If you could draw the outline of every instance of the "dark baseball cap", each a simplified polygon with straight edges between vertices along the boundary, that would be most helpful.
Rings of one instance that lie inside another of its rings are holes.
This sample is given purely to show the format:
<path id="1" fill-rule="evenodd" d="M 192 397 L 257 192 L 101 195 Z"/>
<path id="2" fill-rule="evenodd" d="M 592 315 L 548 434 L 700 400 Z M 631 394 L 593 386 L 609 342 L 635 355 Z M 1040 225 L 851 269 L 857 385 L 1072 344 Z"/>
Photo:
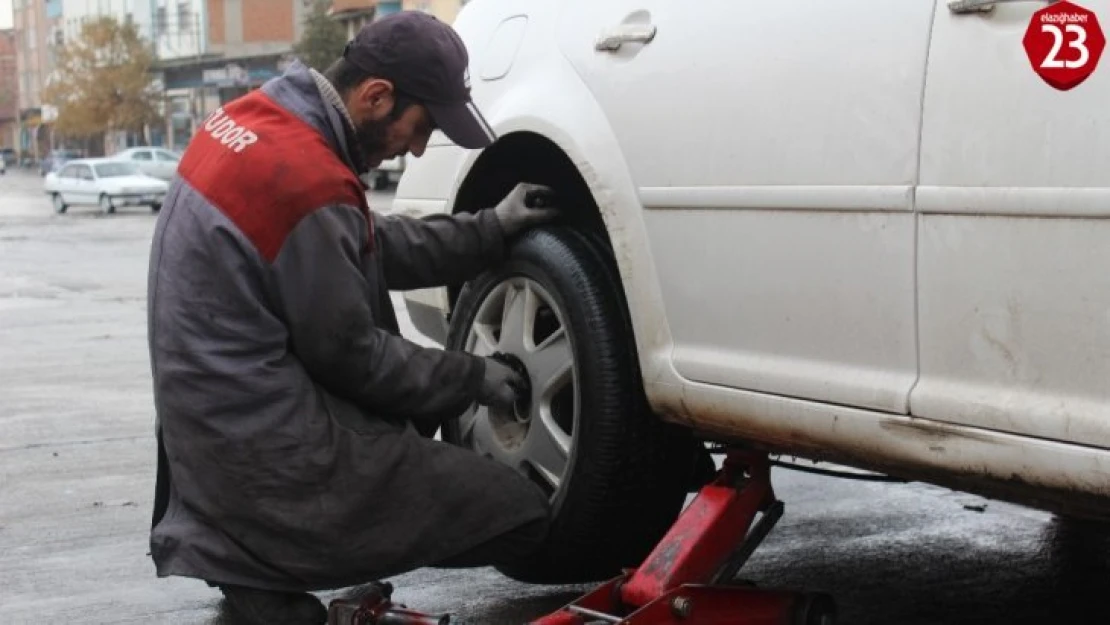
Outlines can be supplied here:
<path id="1" fill-rule="evenodd" d="M 471 99 L 468 68 L 468 54 L 464 43 L 452 27 L 430 14 L 420 11 L 408 10 L 388 15 L 365 25 L 347 45 L 343 55 L 346 60 L 374 76 L 391 81 L 399 94 L 413 99 L 426 107 L 437 126 L 457 145 L 470 149 L 485 148 L 495 140 L 496 136 Z"/>

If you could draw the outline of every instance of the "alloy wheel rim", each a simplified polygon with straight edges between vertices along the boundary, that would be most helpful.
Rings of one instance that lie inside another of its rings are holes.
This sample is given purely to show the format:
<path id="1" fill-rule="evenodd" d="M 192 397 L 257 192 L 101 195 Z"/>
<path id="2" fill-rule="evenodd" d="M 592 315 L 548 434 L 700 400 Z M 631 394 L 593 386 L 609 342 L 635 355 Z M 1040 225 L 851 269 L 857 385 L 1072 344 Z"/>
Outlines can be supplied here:
<path id="1" fill-rule="evenodd" d="M 472 323 L 465 344 L 466 351 L 485 357 L 500 352 L 513 355 L 524 364 L 531 379 L 532 392 L 526 415 L 513 410 L 505 415 L 483 406 L 473 406 L 459 420 L 460 441 L 475 451 L 509 466 L 530 478 L 553 497 L 562 484 L 570 461 L 574 434 L 578 426 L 581 408 L 578 390 L 578 370 L 566 321 L 550 293 L 539 283 L 527 277 L 513 277 L 497 285 L 484 298 Z"/>

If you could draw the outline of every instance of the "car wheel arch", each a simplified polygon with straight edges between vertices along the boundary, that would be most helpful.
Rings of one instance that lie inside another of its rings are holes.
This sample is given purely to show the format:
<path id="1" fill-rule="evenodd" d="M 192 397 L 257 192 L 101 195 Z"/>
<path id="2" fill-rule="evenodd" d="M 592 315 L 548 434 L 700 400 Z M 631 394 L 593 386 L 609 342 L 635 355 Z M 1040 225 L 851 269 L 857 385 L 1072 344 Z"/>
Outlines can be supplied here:
<path id="1" fill-rule="evenodd" d="M 670 335 L 663 310 L 662 300 L 638 199 L 629 180 L 617 180 L 623 172 L 600 169 L 572 145 L 548 134 L 531 130 L 516 130 L 501 135 L 495 143 L 478 154 L 467 167 L 448 203 L 452 213 L 471 212 L 493 206 L 520 181 L 551 185 L 561 197 L 561 204 L 570 208 L 569 225 L 595 236 L 613 256 L 620 273 L 625 301 L 639 303 L 629 312 L 632 332 L 639 352 L 641 368 L 647 379 L 669 378 Z M 447 288 L 448 316 L 461 290 L 461 285 Z"/>

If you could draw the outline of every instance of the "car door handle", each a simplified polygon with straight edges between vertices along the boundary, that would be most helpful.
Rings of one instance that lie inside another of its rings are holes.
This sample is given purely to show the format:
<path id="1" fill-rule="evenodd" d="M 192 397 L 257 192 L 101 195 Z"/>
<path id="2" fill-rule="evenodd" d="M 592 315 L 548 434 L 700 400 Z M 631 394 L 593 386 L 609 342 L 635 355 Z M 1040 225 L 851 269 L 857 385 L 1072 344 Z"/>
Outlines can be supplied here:
<path id="1" fill-rule="evenodd" d="M 1042 2 L 1048 4 L 1053 4 L 1059 0 L 948 0 L 947 6 L 952 13 L 960 14 L 978 12 L 990 12 L 998 3 L 1028 2 L 1029 1 Z"/>
<path id="2" fill-rule="evenodd" d="M 595 44 L 595 49 L 599 51 L 618 51 L 624 43 L 651 43 L 656 33 L 656 26 L 649 24 L 623 24 L 601 34 Z"/>

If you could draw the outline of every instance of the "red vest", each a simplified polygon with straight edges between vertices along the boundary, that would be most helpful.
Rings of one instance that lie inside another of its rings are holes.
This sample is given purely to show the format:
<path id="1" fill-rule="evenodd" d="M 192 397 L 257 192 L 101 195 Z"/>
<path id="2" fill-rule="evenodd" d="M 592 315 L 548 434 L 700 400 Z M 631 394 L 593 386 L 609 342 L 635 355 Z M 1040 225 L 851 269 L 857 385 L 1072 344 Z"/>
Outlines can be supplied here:
<path id="1" fill-rule="evenodd" d="M 323 207 L 342 204 L 358 207 L 371 225 L 370 214 L 362 184 L 317 130 L 275 102 L 261 90 L 255 91 L 220 108 L 206 119 L 187 148 L 178 169 L 183 179 L 236 225 L 267 261 L 273 261 L 288 235 L 302 218 Z M 371 226 L 369 242 L 373 241 Z"/>

